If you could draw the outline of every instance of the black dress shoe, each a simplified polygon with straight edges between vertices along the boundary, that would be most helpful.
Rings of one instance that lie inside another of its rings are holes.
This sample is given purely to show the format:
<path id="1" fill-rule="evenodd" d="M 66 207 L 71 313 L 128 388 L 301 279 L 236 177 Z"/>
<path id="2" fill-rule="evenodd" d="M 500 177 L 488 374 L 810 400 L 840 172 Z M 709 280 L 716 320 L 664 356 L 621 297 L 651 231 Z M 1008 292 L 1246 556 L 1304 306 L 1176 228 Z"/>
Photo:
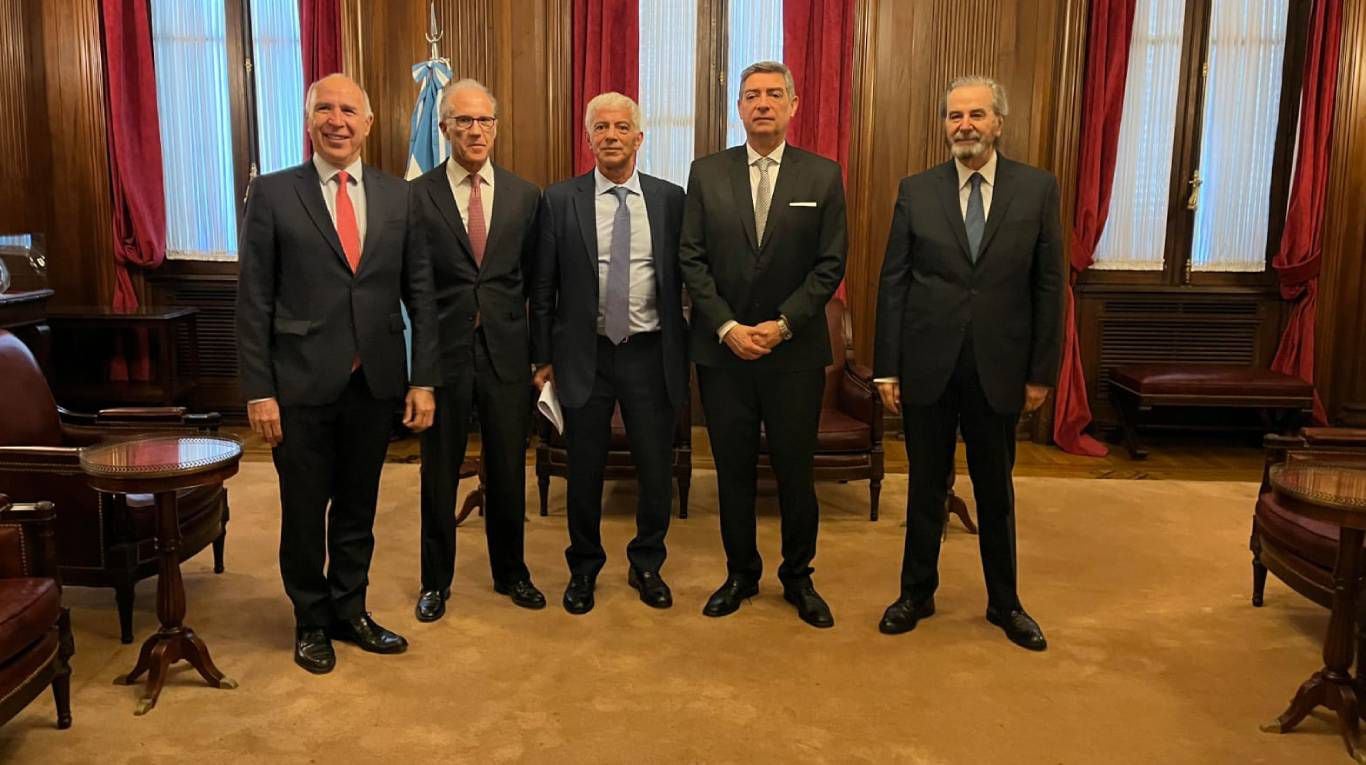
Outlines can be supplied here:
<path id="1" fill-rule="evenodd" d="M 334 668 L 336 659 L 334 649 L 324 629 L 299 629 L 296 633 L 296 641 L 294 651 L 294 662 L 313 674 L 327 674 Z"/>
<path id="2" fill-rule="evenodd" d="M 1021 609 L 1006 611 L 988 608 L 986 614 L 987 620 L 992 624 L 1002 628 L 1008 638 L 1017 645 L 1032 651 L 1042 651 L 1046 649 L 1047 644 L 1041 629 L 1035 620 Z"/>
<path id="3" fill-rule="evenodd" d="M 595 582 L 593 578 L 585 575 L 572 575 L 563 597 L 563 604 L 566 611 L 572 614 L 579 615 L 587 613 L 592 610 L 595 604 L 594 596 Z"/>
<path id="4" fill-rule="evenodd" d="M 758 595 L 759 591 L 757 583 L 745 581 L 731 576 L 708 600 L 703 611 L 705 616 L 718 617 L 728 615 L 737 611 L 743 600 Z"/>
<path id="5" fill-rule="evenodd" d="M 441 618 L 445 612 L 445 602 L 450 598 L 450 589 L 446 588 L 441 590 L 425 590 L 421 592 L 416 605 L 416 616 L 419 621 L 426 622 L 432 622 Z"/>
<path id="6" fill-rule="evenodd" d="M 812 626 L 819 628 L 829 628 L 834 626 L 834 620 L 828 605 L 824 600 L 815 590 L 810 581 L 784 588 L 784 599 L 795 606 L 801 619 Z"/>
<path id="7" fill-rule="evenodd" d="M 515 605 L 531 609 L 543 609 L 546 605 L 546 600 L 543 594 L 534 586 L 530 580 L 526 579 L 508 584 L 495 582 L 494 589 L 497 593 L 510 596 Z"/>
<path id="8" fill-rule="evenodd" d="M 628 574 L 628 584 L 639 592 L 639 597 L 642 602 L 651 607 L 661 609 L 671 608 L 673 602 L 671 592 L 668 586 L 658 573 L 653 571 L 641 570 L 631 567 Z"/>
<path id="9" fill-rule="evenodd" d="M 365 613 L 358 617 L 334 623 L 331 633 L 332 638 L 346 642 L 353 643 L 368 652 L 384 654 L 398 654 L 407 650 L 408 644 L 405 638 L 381 626 L 372 619 L 369 614 Z"/>
<path id="10" fill-rule="evenodd" d="M 879 625 L 879 632 L 890 635 L 906 633 L 914 629 L 919 621 L 934 614 L 935 608 L 932 597 L 918 603 L 909 598 L 902 598 L 897 600 L 886 609 Z"/>

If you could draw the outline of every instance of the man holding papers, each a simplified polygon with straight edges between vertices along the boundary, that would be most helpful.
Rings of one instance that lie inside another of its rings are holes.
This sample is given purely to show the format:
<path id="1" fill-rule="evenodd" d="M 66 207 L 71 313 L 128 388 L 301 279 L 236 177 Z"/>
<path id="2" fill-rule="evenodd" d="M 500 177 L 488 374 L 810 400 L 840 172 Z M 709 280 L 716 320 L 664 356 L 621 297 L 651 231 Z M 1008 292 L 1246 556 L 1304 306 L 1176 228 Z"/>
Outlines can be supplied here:
<path id="1" fill-rule="evenodd" d="M 569 613 L 584 614 L 593 609 L 596 578 L 607 558 L 599 536 L 604 475 L 614 409 L 620 406 L 638 476 L 637 534 L 627 547 L 628 581 L 649 607 L 670 608 L 673 595 L 660 575 L 672 502 L 671 453 L 676 411 L 688 395 L 685 327 L 677 254 L 684 199 L 680 186 L 637 172 L 635 157 L 644 137 L 640 108 L 631 98 L 613 92 L 595 96 L 586 107 L 585 128 L 597 165 L 591 172 L 546 188 L 539 212 L 540 241 L 531 289 L 532 358 L 537 367 L 533 380 L 540 390 L 553 381 L 563 415 L 568 452 L 568 520 L 570 545 L 565 554 L 572 575 L 562 602 Z"/>

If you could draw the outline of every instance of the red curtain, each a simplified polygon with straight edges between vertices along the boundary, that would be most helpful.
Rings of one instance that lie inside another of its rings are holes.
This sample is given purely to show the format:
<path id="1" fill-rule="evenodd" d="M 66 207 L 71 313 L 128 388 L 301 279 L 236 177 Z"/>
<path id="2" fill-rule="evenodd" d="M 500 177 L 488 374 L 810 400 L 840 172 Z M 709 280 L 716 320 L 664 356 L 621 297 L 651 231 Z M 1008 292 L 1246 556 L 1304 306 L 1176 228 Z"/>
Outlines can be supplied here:
<path id="1" fill-rule="evenodd" d="M 341 0 L 300 0 L 300 13 L 303 78 L 305 88 L 325 76 L 342 71 Z M 305 130 L 304 147 L 305 160 L 312 156 L 311 140 Z"/>
<path id="2" fill-rule="evenodd" d="M 1096 0 L 1092 3 L 1083 91 L 1083 110 L 1080 134 L 1075 215 L 1070 246 L 1070 277 L 1066 297 L 1065 333 L 1062 366 L 1057 387 L 1053 432 L 1055 443 L 1066 452 L 1091 456 L 1104 456 L 1109 452 L 1103 444 L 1082 431 L 1092 422 L 1078 340 L 1073 289 L 1077 276 L 1090 267 L 1107 218 L 1115 169 L 1136 0 Z"/>
<path id="3" fill-rule="evenodd" d="M 116 311 L 127 312 L 138 309 L 138 299 L 129 274 L 129 266 L 155 270 L 165 257 L 166 216 L 161 145 L 149 7 L 146 0 L 102 0 L 106 100 L 106 112 L 113 219 L 113 243 L 116 279 L 112 305 Z M 109 371 L 113 379 L 150 379 L 146 338 L 136 338 L 128 359 L 117 350 Z"/>
<path id="4" fill-rule="evenodd" d="M 789 127 L 787 139 L 792 144 L 837 161 L 847 176 L 852 96 L 852 53 L 856 19 L 855 0 L 786 0 L 783 4 L 783 39 L 784 61 L 791 71 L 799 94 L 799 108 Z M 835 295 L 845 300 L 845 285 L 842 281 Z"/>
<path id="5" fill-rule="evenodd" d="M 1294 302 L 1290 318 L 1271 368 L 1312 383 L 1314 379 L 1314 340 L 1318 285 L 1323 243 L 1323 221 L 1327 198 L 1340 41 L 1342 4 L 1339 0 L 1315 0 L 1312 8 L 1304 72 L 1297 157 L 1285 225 L 1279 249 L 1272 263 L 1278 275 L 1282 298 Z M 1316 393 L 1314 405 L 1315 419 L 1326 423 L 1325 412 Z"/>
<path id="6" fill-rule="evenodd" d="M 617 91 L 638 101 L 639 81 L 639 0 L 575 0 L 573 7 L 572 54 L 572 87 L 574 150 L 573 161 L 575 174 L 585 173 L 594 166 L 594 160 L 581 127 L 587 102 L 602 92 Z"/>

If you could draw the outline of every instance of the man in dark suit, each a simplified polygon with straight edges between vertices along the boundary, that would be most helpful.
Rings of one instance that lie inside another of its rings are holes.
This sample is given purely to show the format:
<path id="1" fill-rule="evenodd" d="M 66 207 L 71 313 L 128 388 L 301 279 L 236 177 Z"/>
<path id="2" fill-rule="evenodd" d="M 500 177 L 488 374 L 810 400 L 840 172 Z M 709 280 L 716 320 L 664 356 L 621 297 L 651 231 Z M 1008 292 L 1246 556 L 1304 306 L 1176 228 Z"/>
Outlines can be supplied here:
<path id="1" fill-rule="evenodd" d="M 405 425 L 418 432 L 431 425 L 434 408 L 431 386 L 437 385 L 435 316 L 429 265 L 411 242 L 408 184 L 360 162 L 359 155 L 373 119 L 367 96 L 351 79 L 335 74 L 312 84 L 307 94 L 306 122 L 315 152 L 312 160 L 299 167 L 258 177 L 251 186 L 240 234 L 237 316 L 241 381 L 252 429 L 272 447 L 282 494 L 280 571 L 296 617 L 295 662 L 312 673 L 326 673 L 336 665 L 329 635 L 381 654 L 405 651 L 406 640 L 375 623 L 366 611 L 365 594 L 374 542 L 372 530 L 380 475 L 396 409 L 403 405 Z M 412 317 L 414 364 L 410 378 L 405 357 L 400 298 Z"/>
<path id="2" fill-rule="evenodd" d="M 659 573 L 666 556 L 665 541 L 672 501 L 671 461 L 675 416 L 688 394 L 685 331 L 677 253 L 684 197 L 682 187 L 636 171 L 636 154 L 644 138 L 640 108 L 631 98 L 615 92 L 598 95 L 587 104 L 584 118 L 588 142 L 597 162 L 594 171 L 549 187 L 542 198 L 539 229 L 540 244 L 531 297 L 535 383 L 539 389 L 552 379 L 564 414 L 569 465 L 567 506 L 570 545 L 566 552 L 571 577 L 562 602 L 569 613 L 582 614 L 593 609 L 596 578 L 606 560 L 600 534 L 604 474 L 615 407 L 620 404 L 639 484 L 636 538 L 627 546 L 628 581 L 647 605 L 661 609 L 672 606 L 671 591 Z"/>
<path id="3" fill-rule="evenodd" d="M 1007 110 L 1004 90 L 991 79 L 972 77 L 953 81 L 946 94 L 941 115 L 953 160 L 901 181 L 881 276 L 875 347 L 875 372 L 885 407 L 896 414 L 904 404 L 904 423 L 910 467 L 910 489 L 900 597 L 886 611 L 879 627 L 886 634 L 904 633 L 933 613 L 947 476 L 954 467 L 956 433 L 961 428 L 979 516 L 979 543 L 988 592 L 987 619 L 1021 647 L 1043 651 L 1047 645 L 1039 625 L 1022 609 L 1017 592 L 1012 472 L 1015 454 L 1015 428 L 1021 413 L 1039 409 L 1056 380 L 1061 358 L 1063 269 L 1057 181 L 1050 173 L 1004 158 L 996 149 Z"/>
<path id="4" fill-rule="evenodd" d="M 481 439 L 480 456 L 486 480 L 484 521 L 494 589 L 524 608 L 543 609 L 546 600 L 534 585 L 524 561 L 525 483 L 525 438 L 529 428 L 531 379 L 525 275 L 536 250 L 535 221 L 540 192 L 533 184 L 492 163 L 489 157 L 497 136 L 496 100 L 483 85 L 471 79 L 449 83 L 441 98 L 442 127 L 451 145 L 450 159 L 414 181 L 413 198 L 419 239 L 430 260 L 434 277 L 440 339 L 440 387 L 433 427 L 422 436 L 421 507 L 421 590 L 415 611 L 420 621 L 435 621 L 444 614 L 455 566 L 456 538 L 455 513 L 459 468 L 465 457 L 470 413 L 477 410 Z"/>
<path id="5" fill-rule="evenodd" d="M 755 490 L 761 424 L 777 479 L 782 520 L 782 563 L 778 572 L 786 599 L 795 605 L 801 618 L 816 627 L 833 626 L 830 609 L 811 584 L 819 511 L 813 484 L 812 466 L 824 385 L 824 367 L 832 361 L 824 309 L 843 276 L 846 245 L 845 201 L 839 165 L 786 144 L 786 128 L 798 105 L 790 71 L 779 62 L 760 62 L 745 69 L 740 80 L 738 110 L 747 130 L 747 143 L 695 161 L 691 170 L 680 243 L 679 262 L 693 304 L 690 351 L 697 365 L 701 396 L 716 465 L 723 541 L 727 556 L 728 578 L 703 609 L 709 617 L 734 613 L 744 599 L 756 595 L 763 565 L 756 545 Z"/>

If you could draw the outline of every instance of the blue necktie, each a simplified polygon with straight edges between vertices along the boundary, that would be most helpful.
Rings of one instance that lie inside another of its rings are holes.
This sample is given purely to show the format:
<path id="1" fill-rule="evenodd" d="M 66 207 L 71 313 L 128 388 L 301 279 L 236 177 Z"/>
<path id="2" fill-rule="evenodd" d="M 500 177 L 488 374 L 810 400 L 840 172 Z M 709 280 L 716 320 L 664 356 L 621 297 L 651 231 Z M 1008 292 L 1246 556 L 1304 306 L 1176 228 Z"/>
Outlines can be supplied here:
<path id="1" fill-rule="evenodd" d="M 610 245 L 605 312 L 605 335 L 614 345 L 622 342 L 629 336 L 630 290 L 630 254 L 631 224 L 627 201 L 628 189 L 620 185 L 610 190 L 618 199 L 619 204 L 614 215 Z"/>
<path id="2" fill-rule="evenodd" d="M 981 185 L 984 177 L 979 173 L 974 172 L 969 180 L 971 187 L 964 221 L 970 247 L 971 260 L 975 263 L 978 259 L 985 228 L 985 216 Z"/>

